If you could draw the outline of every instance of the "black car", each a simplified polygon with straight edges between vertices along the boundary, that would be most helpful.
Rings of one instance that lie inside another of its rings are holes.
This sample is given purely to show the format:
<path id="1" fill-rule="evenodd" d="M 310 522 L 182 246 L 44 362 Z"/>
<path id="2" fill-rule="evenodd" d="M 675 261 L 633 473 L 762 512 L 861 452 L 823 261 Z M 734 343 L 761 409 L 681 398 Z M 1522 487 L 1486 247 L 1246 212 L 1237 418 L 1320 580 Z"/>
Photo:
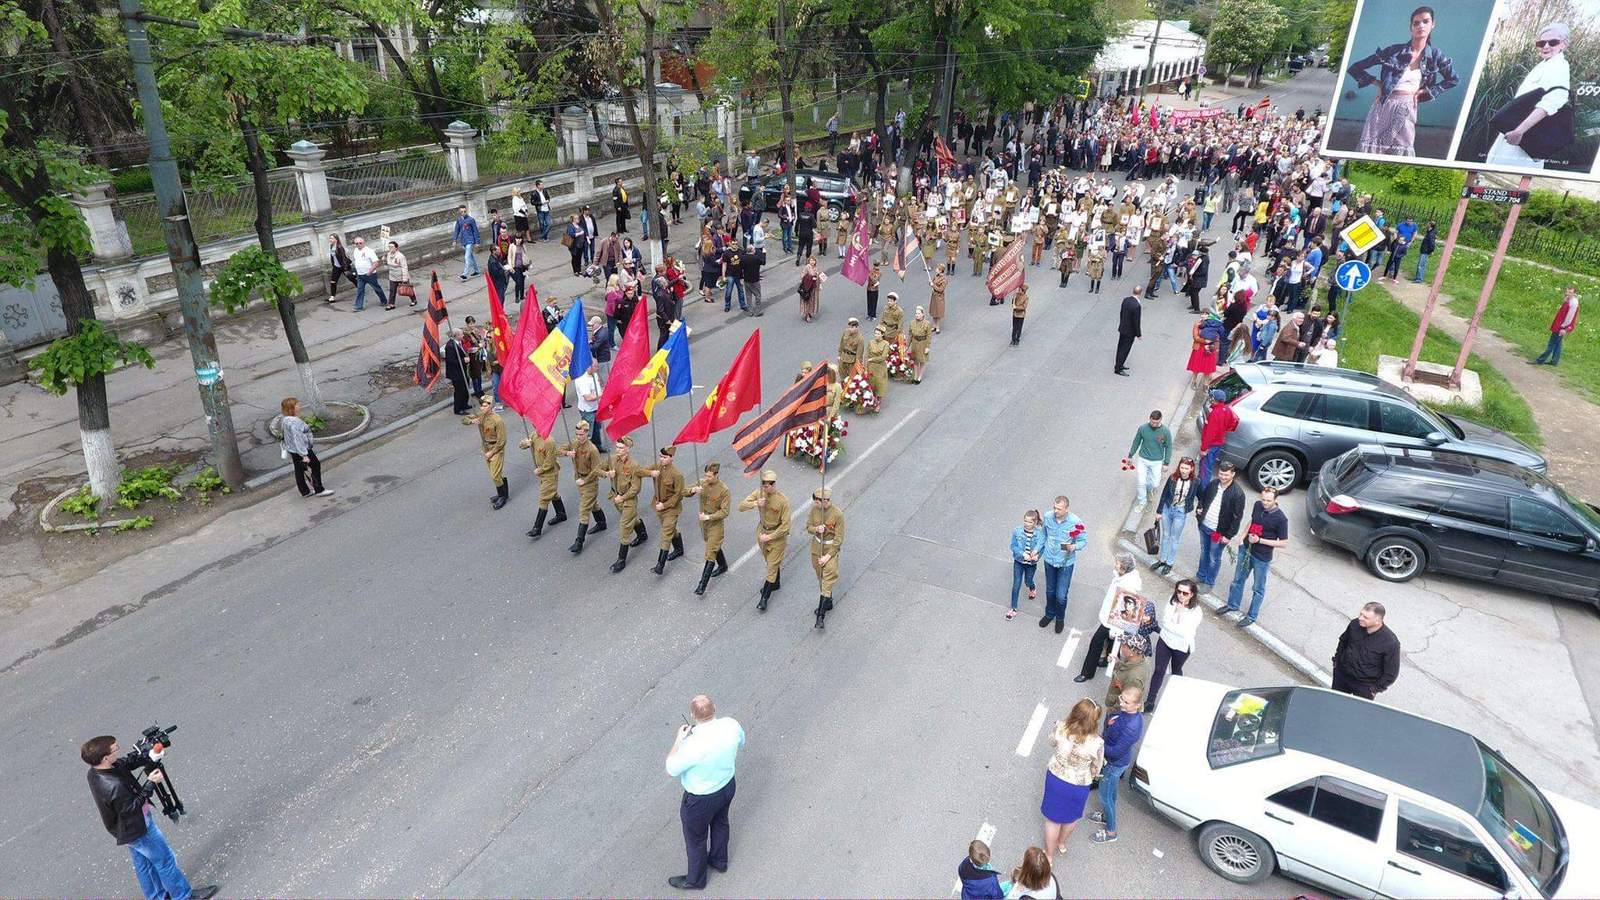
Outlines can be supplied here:
<path id="1" fill-rule="evenodd" d="M 1600 509 L 1576 500 L 1542 474 L 1499 460 L 1452 452 L 1364 444 L 1324 464 L 1308 492 L 1307 515 L 1312 533 L 1363 558 L 1374 575 L 1391 582 L 1404 582 L 1426 571 L 1472 577 L 1548 595 L 1567 597 L 1600 605 Z"/>
<path id="2" fill-rule="evenodd" d="M 857 204 L 858 192 L 848 179 L 836 173 L 829 173 L 803 169 L 795 172 L 797 200 L 806 193 L 808 180 L 814 182 L 827 206 L 847 214 L 853 214 Z M 766 209 L 772 210 L 777 207 L 787 180 L 787 175 L 771 175 L 761 183 Z"/>

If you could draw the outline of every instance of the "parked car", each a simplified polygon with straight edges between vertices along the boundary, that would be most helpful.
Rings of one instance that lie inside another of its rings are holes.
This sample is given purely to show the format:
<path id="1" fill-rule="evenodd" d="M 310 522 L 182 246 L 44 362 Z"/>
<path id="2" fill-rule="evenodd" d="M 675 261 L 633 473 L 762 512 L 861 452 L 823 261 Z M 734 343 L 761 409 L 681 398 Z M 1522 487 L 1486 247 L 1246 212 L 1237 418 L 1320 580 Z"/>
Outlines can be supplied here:
<path id="1" fill-rule="evenodd" d="M 1171 677 L 1158 712 L 1152 717 L 1132 771 L 1132 784 L 1162 815 L 1193 831 L 1202 860 L 1221 876 L 1238 883 L 1258 882 L 1276 871 L 1346 897 L 1554 898 L 1600 896 L 1600 810 L 1542 791 L 1491 748 L 1464 731 L 1378 703 L 1316 687 L 1274 687 L 1244 690 L 1185 676 Z"/>
<path id="2" fill-rule="evenodd" d="M 1283 362 L 1242 363 L 1215 378 L 1210 387 L 1222 389 L 1241 422 L 1225 442 L 1221 457 L 1234 462 L 1258 490 L 1270 487 L 1285 492 L 1304 482 L 1326 462 L 1364 442 L 1391 446 L 1445 449 L 1499 459 L 1543 473 L 1547 463 L 1541 455 L 1508 434 L 1431 410 L 1400 389 L 1364 372 Z M 1198 422 L 1203 427 L 1207 410 L 1201 409 Z"/>
<path id="3" fill-rule="evenodd" d="M 1308 492 L 1306 513 L 1311 531 L 1323 540 L 1354 552 L 1378 578 L 1402 583 L 1425 571 L 1467 576 L 1545 594 L 1583 600 L 1600 606 L 1600 509 L 1573 498 L 1546 477 L 1506 462 L 1465 454 L 1363 445 L 1324 464 Z"/>
<path id="4" fill-rule="evenodd" d="M 797 194 L 804 195 L 808 178 L 816 184 L 826 205 L 830 208 L 846 213 L 854 213 L 858 200 L 858 192 L 848 179 L 839 174 L 802 169 L 795 172 Z M 766 208 L 770 210 L 776 208 L 788 179 L 785 175 L 773 175 L 765 178 L 761 184 Z"/>

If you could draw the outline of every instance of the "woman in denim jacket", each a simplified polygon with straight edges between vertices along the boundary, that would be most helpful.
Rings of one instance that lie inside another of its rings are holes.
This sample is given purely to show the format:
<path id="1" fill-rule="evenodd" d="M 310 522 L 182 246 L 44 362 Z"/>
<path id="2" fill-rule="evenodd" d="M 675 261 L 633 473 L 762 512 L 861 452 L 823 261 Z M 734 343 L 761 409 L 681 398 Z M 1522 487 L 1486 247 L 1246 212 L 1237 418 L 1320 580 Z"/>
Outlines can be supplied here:
<path id="1" fill-rule="evenodd" d="M 1363 88 L 1375 83 L 1379 85 L 1379 93 L 1366 118 L 1357 149 L 1361 152 L 1398 156 L 1415 156 L 1415 137 L 1418 105 L 1457 85 L 1459 80 L 1452 61 L 1431 43 L 1431 34 L 1436 23 L 1432 7 L 1420 6 L 1410 16 L 1410 41 L 1382 47 L 1371 55 L 1353 63 L 1346 72 Z M 1380 68 L 1376 77 L 1369 71 L 1375 66 Z"/>

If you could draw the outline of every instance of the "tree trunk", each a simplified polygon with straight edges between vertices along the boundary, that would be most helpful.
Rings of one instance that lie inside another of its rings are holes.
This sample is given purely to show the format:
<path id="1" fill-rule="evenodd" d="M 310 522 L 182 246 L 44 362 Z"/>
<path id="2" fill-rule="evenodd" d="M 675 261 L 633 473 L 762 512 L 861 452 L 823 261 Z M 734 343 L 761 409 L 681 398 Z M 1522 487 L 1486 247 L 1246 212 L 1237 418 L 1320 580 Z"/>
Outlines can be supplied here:
<path id="1" fill-rule="evenodd" d="M 603 158 L 610 159 L 614 156 L 605 132 L 602 128 L 598 115 L 598 103 L 590 102 L 587 106 L 591 116 L 591 121 L 598 139 L 600 152 Z"/>
<path id="2" fill-rule="evenodd" d="M 120 468 L 110 427 L 105 375 L 94 375 L 76 386 L 76 395 L 81 443 L 91 492 L 101 501 L 102 510 L 115 500 L 120 479 Z M 50 249 L 46 258 L 48 271 L 59 296 L 69 335 L 77 335 L 85 323 L 95 321 L 92 296 L 85 283 L 79 262 L 73 255 L 58 249 Z"/>
<path id="3" fill-rule="evenodd" d="M 645 173 L 645 208 L 652 227 L 659 225 L 657 190 L 655 182 L 655 150 L 658 139 L 654 93 L 653 43 L 655 35 L 655 19 L 640 2 L 637 7 L 644 21 L 645 40 L 644 47 L 648 105 L 648 139 L 639 123 L 636 107 L 637 96 L 628 80 L 622 58 L 612 58 L 610 66 L 614 82 L 619 86 L 630 135 L 637 156 Z M 619 30 L 611 10 L 610 0 L 594 0 L 594 7 L 603 29 L 613 35 L 619 34 Z M 652 263 L 661 262 L 659 240 L 654 239 L 649 242 Z"/>

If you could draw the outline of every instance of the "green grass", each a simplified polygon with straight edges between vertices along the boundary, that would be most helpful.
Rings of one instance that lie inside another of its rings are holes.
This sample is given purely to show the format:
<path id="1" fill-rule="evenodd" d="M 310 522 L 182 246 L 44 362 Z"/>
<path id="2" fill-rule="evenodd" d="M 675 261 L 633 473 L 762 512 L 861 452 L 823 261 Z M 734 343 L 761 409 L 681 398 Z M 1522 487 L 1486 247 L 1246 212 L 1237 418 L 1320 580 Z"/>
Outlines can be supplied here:
<path id="1" fill-rule="evenodd" d="M 1505 339 L 1531 359 L 1543 351 L 1548 340 L 1550 324 L 1564 296 L 1565 285 L 1576 285 L 1581 299 L 1578 327 L 1564 341 L 1562 363 L 1557 369 L 1566 384 L 1592 402 L 1600 403 L 1600 305 L 1600 280 L 1510 260 L 1502 265 L 1482 325 Z M 1458 252 L 1453 258 L 1442 289 L 1451 297 L 1449 308 L 1464 319 L 1471 319 L 1486 276 L 1491 256 L 1477 252 Z"/>
<path id="2" fill-rule="evenodd" d="M 1343 367 L 1376 373 L 1378 355 L 1406 357 L 1419 324 L 1419 317 L 1375 283 L 1362 290 L 1347 312 L 1340 363 Z M 1476 406 L 1454 403 L 1446 407 L 1434 407 L 1450 414 L 1503 431 L 1537 449 L 1543 445 L 1543 440 L 1529 406 L 1513 385 L 1494 367 L 1474 353 L 1469 357 L 1468 367 L 1479 374 L 1483 390 L 1482 403 Z M 1424 343 L 1421 359 L 1451 366 L 1459 352 L 1460 344 L 1436 328 L 1430 328 Z"/>

